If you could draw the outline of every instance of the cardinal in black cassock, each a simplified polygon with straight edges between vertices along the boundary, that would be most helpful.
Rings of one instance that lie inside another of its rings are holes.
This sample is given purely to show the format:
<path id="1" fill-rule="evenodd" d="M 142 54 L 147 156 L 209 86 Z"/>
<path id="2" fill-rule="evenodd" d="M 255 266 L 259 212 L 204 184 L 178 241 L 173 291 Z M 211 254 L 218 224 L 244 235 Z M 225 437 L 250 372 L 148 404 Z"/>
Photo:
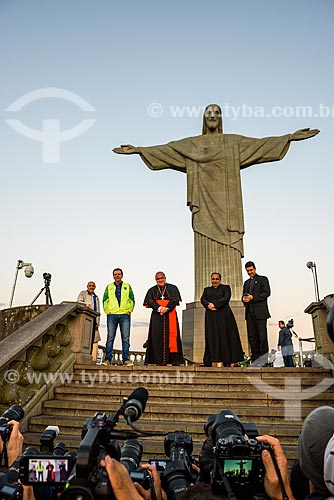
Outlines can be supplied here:
<path id="1" fill-rule="evenodd" d="M 235 318 L 229 304 L 231 296 L 231 290 L 229 285 L 221 284 L 221 275 L 218 273 L 211 273 L 212 286 L 205 288 L 201 300 L 202 305 L 206 308 L 205 317 L 205 350 L 203 362 L 204 366 L 211 366 L 212 362 L 223 362 L 226 367 L 232 363 L 236 363 L 244 358 L 240 339 L 238 329 Z"/>
<path id="2" fill-rule="evenodd" d="M 175 307 L 182 301 L 178 288 L 174 285 L 167 283 L 164 273 L 158 272 L 155 277 L 158 284 L 148 290 L 144 302 L 144 306 L 152 309 L 149 328 L 145 364 L 167 365 L 168 364 L 179 365 L 184 363 L 178 320 Z"/>

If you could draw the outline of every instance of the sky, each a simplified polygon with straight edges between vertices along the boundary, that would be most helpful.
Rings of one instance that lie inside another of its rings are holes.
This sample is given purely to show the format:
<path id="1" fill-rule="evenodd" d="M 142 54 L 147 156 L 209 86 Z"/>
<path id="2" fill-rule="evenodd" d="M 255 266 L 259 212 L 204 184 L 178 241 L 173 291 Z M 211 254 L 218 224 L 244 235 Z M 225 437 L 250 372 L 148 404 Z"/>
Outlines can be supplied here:
<path id="1" fill-rule="evenodd" d="M 13 306 L 30 304 L 43 285 L 43 272 L 52 273 L 51 292 L 54 303 L 74 300 L 89 280 L 95 281 L 100 298 L 112 277 L 112 268 L 121 267 L 136 296 L 136 306 L 132 318 L 131 347 L 139 350 L 146 337 L 150 311 L 142 306 L 146 290 L 153 285 L 155 271 L 165 271 L 168 281 L 179 287 L 183 300 L 180 310 L 193 301 L 194 285 L 193 235 L 190 212 L 186 205 L 186 176 L 173 170 L 151 172 L 137 155 L 127 156 L 115 155 L 111 148 L 124 144 L 149 146 L 200 134 L 203 108 L 213 102 L 222 105 L 224 132 L 256 137 L 283 135 L 305 127 L 320 128 L 320 134 L 310 140 L 292 143 L 287 156 L 279 162 L 253 166 L 241 172 L 246 233 L 244 238 L 245 256 L 243 262 L 254 259 L 259 274 L 268 276 L 271 286 L 269 331 L 271 348 L 277 344 L 277 321 L 294 318 L 296 331 L 302 338 L 313 336 L 311 318 L 303 311 L 315 298 L 312 273 L 305 265 L 309 260 L 316 263 L 321 297 L 334 292 L 334 273 L 330 251 L 334 239 L 331 227 L 334 204 L 333 193 L 332 143 L 334 134 L 333 59 L 333 30 L 334 4 L 333 0 L 268 2 L 260 0 L 213 1 L 197 3 L 189 0 L 178 1 L 126 0 L 121 2 L 77 0 L 0 0 L 0 47 L 1 61 L 0 124 L 1 267 L 0 272 L 0 308 L 8 307 L 17 259 L 32 262 L 36 272 L 29 280 L 19 271 Z M 101 332 L 104 339 L 106 318 L 103 314 Z"/>

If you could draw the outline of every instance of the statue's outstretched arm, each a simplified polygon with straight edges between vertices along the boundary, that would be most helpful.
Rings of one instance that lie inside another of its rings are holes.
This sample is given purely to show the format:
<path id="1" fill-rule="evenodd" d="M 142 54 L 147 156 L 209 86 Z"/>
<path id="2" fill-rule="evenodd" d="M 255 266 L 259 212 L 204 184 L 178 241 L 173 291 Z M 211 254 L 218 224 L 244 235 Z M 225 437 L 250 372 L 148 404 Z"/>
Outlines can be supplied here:
<path id="1" fill-rule="evenodd" d="M 113 149 L 113 152 L 119 154 L 138 154 L 139 152 L 139 151 L 135 146 L 129 145 L 120 145 L 122 146 Z"/>
<path id="2" fill-rule="evenodd" d="M 317 129 L 304 128 L 306 129 L 302 129 L 298 130 L 290 135 L 290 141 L 295 141 L 307 139 L 312 137 L 316 135 L 321 131 Z"/>

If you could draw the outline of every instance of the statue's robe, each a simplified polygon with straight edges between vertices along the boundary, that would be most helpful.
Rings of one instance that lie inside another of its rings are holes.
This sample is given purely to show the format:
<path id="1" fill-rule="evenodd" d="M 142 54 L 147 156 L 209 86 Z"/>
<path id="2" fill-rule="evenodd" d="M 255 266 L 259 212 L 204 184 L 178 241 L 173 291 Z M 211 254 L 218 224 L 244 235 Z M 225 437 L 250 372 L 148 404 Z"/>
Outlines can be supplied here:
<path id="1" fill-rule="evenodd" d="M 226 281 L 230 284 L 235 295 L 241 292 L 241 258 L 243 254 L 244 221 L 240 170 L 255 164 L 281 160 L 289 149 L 290 135 L 257 139 L 234 134 L 207 134 L 174 141 L 164 145 L 137 148 L 143 161 L 152 171 L 168 168 L 187 173 L 187 203 L 192 213 L 192 224 L 195 235 L 195 270 L 198 265 L 201 269 L 201 277 L 197 279 L 195 274 L 195 299 L 199 299 L 203 289 L 207 284 L 210 272 L 222 272 Z M 226 276 L 225 271 L 222 267 L 231 267 L 231 276 Z M 196 234 L 201 236 L 198 241 Z M 237 285 L 238 291 L 234 290 Z"/>

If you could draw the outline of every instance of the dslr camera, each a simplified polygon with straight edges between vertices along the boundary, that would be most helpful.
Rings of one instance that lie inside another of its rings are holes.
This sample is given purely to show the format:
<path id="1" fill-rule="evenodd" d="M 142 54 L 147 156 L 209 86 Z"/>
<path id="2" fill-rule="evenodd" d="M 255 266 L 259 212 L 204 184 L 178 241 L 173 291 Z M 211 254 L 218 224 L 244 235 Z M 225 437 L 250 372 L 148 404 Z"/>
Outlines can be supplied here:
<path id="1" fill-rule="evenodd" d="M 238 499 L 267 498 L 264 487 L 264 482 L 265 470 L 261 456 L 263 450 L 268 450 L 275 461 L 271 448 L 268 444 L 258 442 L 255 436 L 259 435 L 255 424 L 251 423 L 246 423 L 242 424 L 239 418 L 230 410 L 224 410 L 219 414 L 210 416 L 204 428 L 206 434 L 212 443 L 213 459 L 213 467 L 211 467 L 211 487 L 213 492 L 218 495 L 227 495 L 234 494 Z M 248 439 L 244 438 L 247 434 Z"/>

